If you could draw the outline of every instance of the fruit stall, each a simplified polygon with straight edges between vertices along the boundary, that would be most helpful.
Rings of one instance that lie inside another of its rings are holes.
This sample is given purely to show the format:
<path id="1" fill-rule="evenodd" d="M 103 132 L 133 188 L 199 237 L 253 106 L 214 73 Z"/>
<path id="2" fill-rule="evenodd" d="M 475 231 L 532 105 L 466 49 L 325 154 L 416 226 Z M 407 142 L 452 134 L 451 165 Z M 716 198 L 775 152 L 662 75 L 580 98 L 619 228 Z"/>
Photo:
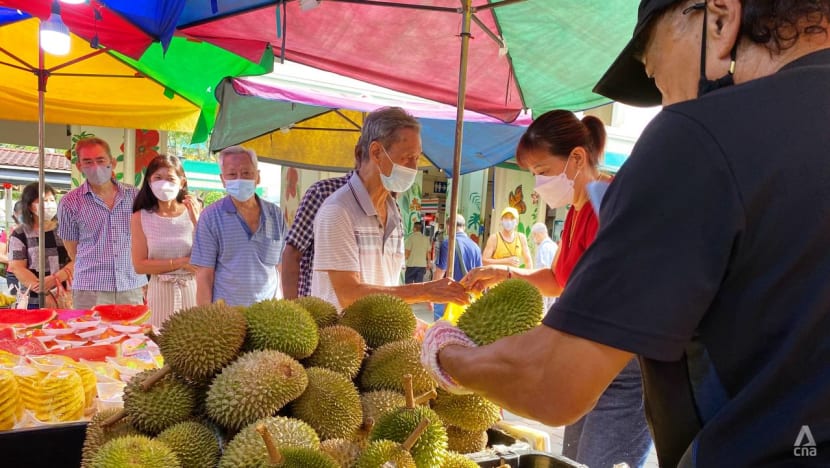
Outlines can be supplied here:
<path id="1" fill-rule="evenodd" d="M 439 389 L 420 361 L 422 329 L 408 304 L 393 296 L 378 294 L 362 297 L 339 314 L 332 305 L 315 298 L 263 301 L 241 309 L 220 303 L 192 308 L 171 316 L 158 331 L 145 324 L 149 311 L 136 306 L 99 306 L 90 311 L 0 311 L 0 449 L 8 466 L 95 467 L 143 466 L 147 468 L 280 466 L 289 467 L 380 467 L 389 466 L 422 468 L 496 466 L 572 467 L 578 464 L 539 450 L 539 442 L 520 435 L 501 419 L 501 409 L 479 395 L 454 395 Z M 488 305 L 508 297 L 525 329 L 539 323 L 543 313 L 540 293 L 523 281 L 511 280 L 493 288 L 468 308 L 460 325 L 475 340 L 492 340 L 517 331 L 515 319 L 509 332 L 493 327 Z M 476 323 L 488 323 L 487 331 Z"/>

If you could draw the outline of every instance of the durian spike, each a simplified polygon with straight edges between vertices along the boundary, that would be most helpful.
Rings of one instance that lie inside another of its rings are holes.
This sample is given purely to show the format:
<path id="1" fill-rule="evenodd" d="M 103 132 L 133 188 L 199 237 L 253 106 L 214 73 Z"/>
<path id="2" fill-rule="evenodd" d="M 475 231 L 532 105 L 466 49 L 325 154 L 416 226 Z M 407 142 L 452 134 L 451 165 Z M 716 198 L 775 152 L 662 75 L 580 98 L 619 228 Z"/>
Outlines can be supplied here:
<path id="1" fill-rule="evenodd" d="M 141 383 L 141 387 L 143 391 L 147 391 L 157 382 L 162 379 L 173 370 L 169 365 L 166 365 L 147 378 Z"/>
<path id="2" fill-rule="evenodd" d="M 105 420 L 101 422 L 101 427 L 106 428 L 116 423 L 127 416 L 126 410 L 122 409 L 115 413 Z"/>
<path id="3" fill-rule="evenodd" d="M 411 409 L 415 407 L 414 399 L 413 382 L 412 383 L 413 376 L 410 374 L 405 374 L 403 377 L 403 382 L 404 392 L 406 400 L 406 408 Z"/>
<path id="4" fill-rule="evenodd" d="M 283 457 L 274 443 L 273 439 L 270 434 L 267 428 L 264 424 L 260 424 L 256 426 L 256 430 L 262 438 L 266 446 L 268 452 L 269 458 L 269 463 L 280 466 L 283 462 Z"/>
<path id="5" fill-rule="evenodd" d="M 415 398 L 414 404 L 420 405 L 429 401 L 430 400 L 437 398 L 437 393 L 435 389 L 432 389 L 428 391 Z"/>
<path id="6" fill-rule="evenodd" d="M 423 418 L 419 423 L 413 431 L 405 441 L 401 444 L 403 449 L 409 452 L 415 444 L 421 435 L 427 428 L 431 421 L 427 418 Z"/>

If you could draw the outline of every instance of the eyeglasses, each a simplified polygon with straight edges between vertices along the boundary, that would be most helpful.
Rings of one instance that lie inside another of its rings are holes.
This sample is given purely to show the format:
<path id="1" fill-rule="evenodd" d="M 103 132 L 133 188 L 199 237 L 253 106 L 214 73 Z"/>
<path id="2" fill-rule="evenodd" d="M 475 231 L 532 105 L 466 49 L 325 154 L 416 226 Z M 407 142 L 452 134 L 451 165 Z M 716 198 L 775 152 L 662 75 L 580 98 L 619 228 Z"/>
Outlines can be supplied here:
<path id="1" fill-rule="evenodd" d="M 111 162 L 111 158 L 108 156 L 98 156 L 94 158 L 81 159 L 79 162 L 80 166 L 85 167 L 90 167 L 102 165 L 107 165 Z"/>

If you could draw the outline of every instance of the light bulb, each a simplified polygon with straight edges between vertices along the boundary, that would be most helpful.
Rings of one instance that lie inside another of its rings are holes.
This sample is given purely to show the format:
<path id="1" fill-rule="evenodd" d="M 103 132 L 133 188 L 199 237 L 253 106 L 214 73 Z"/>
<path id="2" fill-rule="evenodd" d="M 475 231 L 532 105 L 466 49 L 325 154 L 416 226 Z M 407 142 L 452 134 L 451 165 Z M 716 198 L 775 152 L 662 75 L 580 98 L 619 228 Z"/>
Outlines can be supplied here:
<path id="1" fill-rule="evenodd" d="M 42 21 L 40 25 L 40 44 L 42 49 L 46 52 L 53 55 L 67 55 L 70 49 L 70 40 L 69 31 L 67 27 L 63 22 L 59 14 L 53 13 L 49 17 L 47 21 Z"/>

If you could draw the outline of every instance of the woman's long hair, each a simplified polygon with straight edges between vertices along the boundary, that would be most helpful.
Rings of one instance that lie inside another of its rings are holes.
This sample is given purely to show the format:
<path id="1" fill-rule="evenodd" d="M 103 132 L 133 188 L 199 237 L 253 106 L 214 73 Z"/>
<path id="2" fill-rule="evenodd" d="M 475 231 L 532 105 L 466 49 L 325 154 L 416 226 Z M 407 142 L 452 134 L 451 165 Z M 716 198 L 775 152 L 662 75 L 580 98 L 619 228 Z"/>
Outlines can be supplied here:
<path id="1" fill-rule="evenodd" d="M 182 202 L 188 193 L 187 188 L 187 182 L 184 170 L 180 161 L 177 157 L 168 155 L 159 155 L 149 163 L 145 173 L 145 177 L 139 192 L 136 197 L 133 207 L 133 213 L 140 210 L 155 211 L 158 207 L 158 200 L 150 186 L 151 180 L 151 176 L 161 168 L 173 169 L 183 182 L 182 186 L 176 198 L 177 202 Z"/>
<path id="2" fill-rule="evenodd" d="M 22 223 L 27 225 L 32 229 L 35 225 L 35 217 L 31 210 L 31 204 L 41 198 L 39 194 L 39 184 L 36 181 L 25 186 L 22 192 L 20 202 L 22 205 L 21 217 L 22 215 Z M 44 184 L 44 198 L 46 194 L 56 195 L 54 189 L 48 184 Z"/>

